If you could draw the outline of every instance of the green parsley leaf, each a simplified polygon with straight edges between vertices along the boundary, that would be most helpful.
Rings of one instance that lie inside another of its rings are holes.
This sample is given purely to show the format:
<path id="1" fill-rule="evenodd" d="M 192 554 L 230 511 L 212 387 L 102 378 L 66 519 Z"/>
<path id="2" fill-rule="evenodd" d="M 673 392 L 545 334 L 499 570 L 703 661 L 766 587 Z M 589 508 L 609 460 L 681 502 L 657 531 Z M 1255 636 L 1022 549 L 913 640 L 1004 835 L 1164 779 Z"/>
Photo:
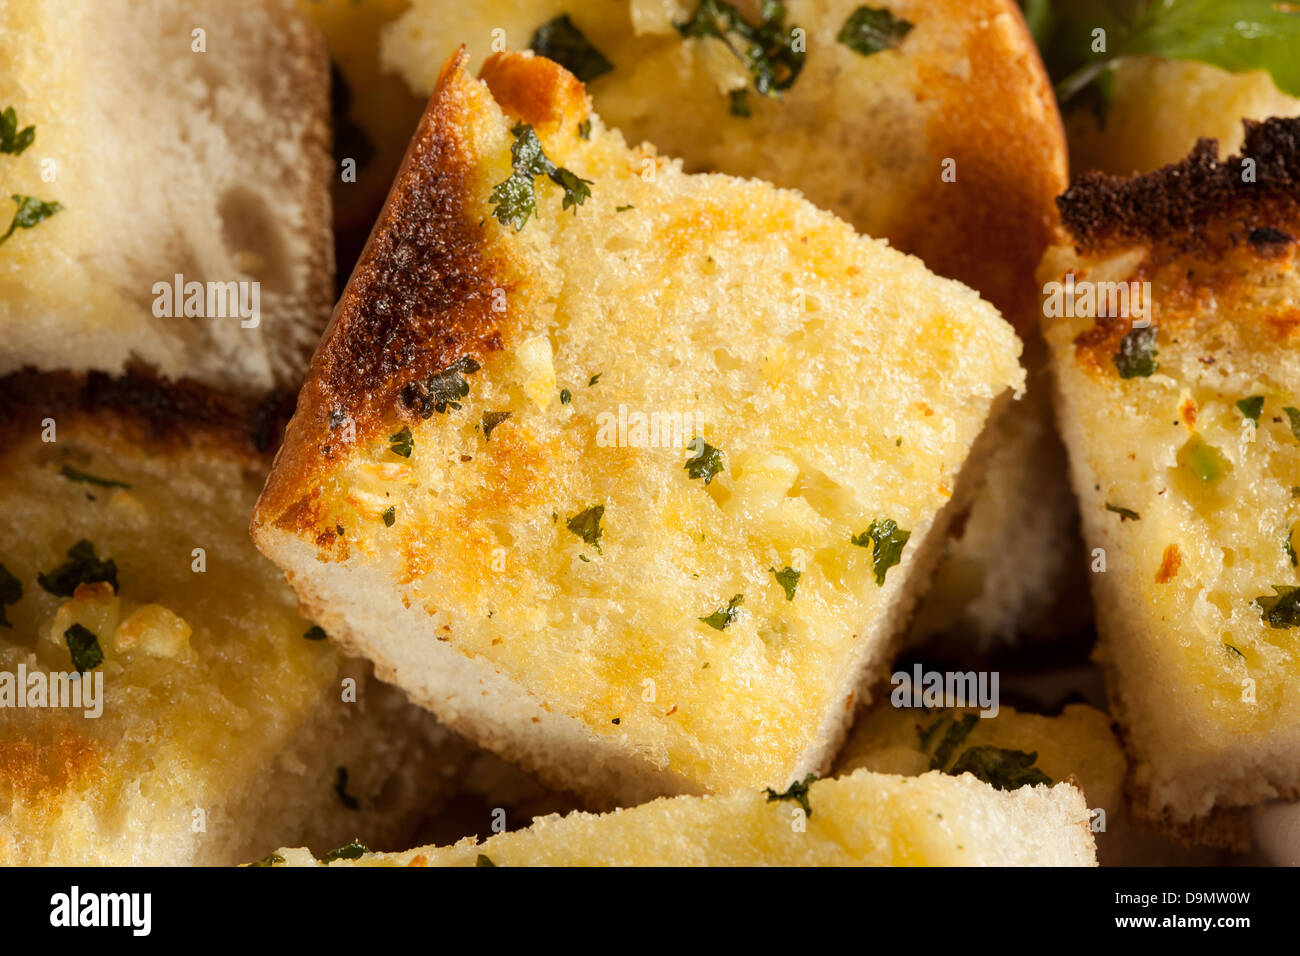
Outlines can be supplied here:
<path id="1" fill-rule="evenodd" d="M 30 229 L 64 209 L 57 201 L 45 202 L 26 195 L 14 194 L 10 197 L 17 203 L 17 209 L 7 231 L 0 236 L 0 244 L 4 244 L 18 228 Z"/>
<path id="2" fill-rule="evenodd" d="M 1140 516 L 1136 511 L 1109 503 L 1105 503 L 1105 509 L 1120 516 L 1121 522 L 1125 520 L 1140 520 Z"/>
<path id="3" fill-rule="evenodd" d="M 410 382 L 403 388 L 401 398 L 406 406 L 415 410 L 423 418 L 430 418 L 435 411 L 444 415 L 449 408 L 461 410 L 460 400 L 469 395 L 469 383 L 463 376 L 480 371 L 481 365 L 470 356 L 462 356 L 445 369 L 434 374 L 422 383 Z"/>
<path id="4" fill-rule="evenodd" d="M 1262 618 L 1270 628 L 1278 629 L 1300 627 L 1300 587 L 1281 585 L 1271 585 L 1276 595 L 1257 596 L 1253 602 L 1260 610 Z"/>
<path id="5" fill-rule="evenodd" d="M 121 481 L 102 478 L 79 470 L 71 466 L 65 465 L 60 470 L 60 475 L 68 480 L 87 483 L 104 487 L 130 489 L 131 485 Z"/>
<path id="6" fill-rule="evenodd" d="M 893 519 L 874 519 L 866 532 L 851 537 L 851 543 L 861 547 L 872 545 L 872 564 L 877 586 L 883 586 L 888 570 L 900 563 L 903 550 L 910 537 L 910 531 L 901 530 Z"/>
<path id="7" fill-rule="evenodd" d="M 743 594 L 736 594 L 730 599 L 725 607 L 721 608 L 706 616 L 697 619 L 718 631 L 723 631 L 739 617 L 738 607 L 743 601 Z"/>
<path id="8" fill-rule="evenodd" d="M 353 841 L 337 849 L 331 851 L 321 858 L 321 862 L 328 863 L 337 860 L 355 860 L 370 852 L 368 848 L 355 839 Z"/>
<path id="9" fill-rule="evenodd" d="M 1114 354 L 1112 358 L 1121 378 L 1148 377 L 1160 367 L 1156 359 L 1156 326 L 1150 326 L 1145 328 L 1136 328 L 1127 333 L 1120 342 L 1120 352 Z"/>
<path id="10" fill-rule="evenodd" d="M 594 547 L 601 554 L 600 540 L 603 533 L 601 523 L 605 510 L 605 505 L 596 505 L 588 508 L 566 521 L 566 527 L 586 543 Z"/>
<path id="11" fill-rule="evenodd" d="M 588 383 L 588 387 L 592 387 L 596 385 L 599 381 L 603 373 L 597 373 L 592 375 Z"/>
<path id="12" fill-rule="evenodd" d="M 0 626 L 11 627 L 11 622 L 6 618 L 5 606 L 15 604 L 23 597 L 23 588 L 20 580 L 10 573 L 4 565 L 0 562 Z"/>
<path id="13" fill-rule="evenodd" d="M 802 572 L 787 566 L 780 570 L 770 567 L 769 571 L 774 574 L 776 580 L 784 590 L 788 601 L 793 601 Z"/>
<path id="14" fill-rule="evenodd" d="M 1299 566 L 1300 562 L 1294 549 L 1292 540 L 1294 531 L 1294 528 L 1288 528 L 1284 543 L 1284 551 L 1288 557 L 1292 566 Z"/>
<path id="15" fill-rule="evenodd" d="M 271 867 L 285 862 L 284 857 L 276 853 L 272 853 L 260 860 L 247 865 L 251 868 Z"/>
<path id="16" fill-rule="evenodd" d="M 562 405 L 568 405 L 571 401 L 572 396 L 569 389 L 566 388 L 561 390 L 560 395 L 560 401 Z"/>
<path id="17" fill-rule="evenodd" d="M 492 214 L 504 225 L 511 225 L 519 232 L 536 212 L 536 202 L 535 187 L 532 179 L 515 174 L 497 185 L 489 197 L 489 202 L 496 207 Z"/>
<path id="18" fill-rule="evenodd" d="M 760 11 L 761 21 L 758 25 L 749 24 L 735 6 L 722 0 L 701 0 L 687 21 L 673 23 L 683 38 L 711 37 L 721 41 L 745 66 L 751 75 L 754 89 L 761 95 L 777 99 L 794 84 L 804 65 L 806 54 L 802 49 L 796 49 L 794 27 L 787 29 L 783 24 L 787 12 L 784 3 L 765 0 Z"/>
<path id="19" fill-rule="evenodd" d="M 711 445 L 700 436 L 692 439 L 689 446 L 690 452 L 684 465 L 691 480 L 703 479 L 705 485 L 710 484 L 717 474 L 725 470 L 720 450 Z"/>
<path id="20" fill-rule="evenodd" d="M 1019 4 L 1031 33 L 1040 49 L 1045 48 L 1055 26 L 1055 18 L 1052 6 L 1052 0 L 1019 0 Z"/>
<path id="21" fill-rule="evenodd" d="M 818 780 L 817 774 L 809 773 L 802 782 L 793 782 L 785 792 L 778 793 L 771 788 L 765 788 L 768 803 L 777 801 L 794 800 L 804 810 L 806 818 L 810 818 L 812 814 L 808 796 L 810 786 Z"/>
<path id="22" fill-rule="evenodd" d="M 392 527 L 395 522 L 395 506 L 391 506 L 382 513 L 382 519 L 386 527 Z"/>
<path id="23" fill-rule="evenodd" d="M 752 117 L 752 110 L 748 99 L 749 89 L 742 88 L 729 91 L 729 97 L 730 101 L 729 110 L 731 115 L 743 118 L 748 118 Z"/>
<path id="24" fill-rule="evenodd" d="M 303 635 L 304 639 L 316 642 L 326 640 L 328 635 L 323 628 L 318 625 L 311 625 Z"/>
<path id="25" fill-rule="evenodd" d="M 359 803 L 354 797 L 347 793 L 347 787 L 349 779 L 349 773 L 346 767 L 339 765 L 336 769 L 335 791 L 340 801 L 345 808 L 354 811 L 359 809 Z"/>
<path id="26" fill-rule="evenodd" d="M 633 210 L 635 206 L 631 204 L 622 205 L 616 206 L 615 211 L 617 213 L 621 213 L 627 211 Z"/>
<path id="27" fill-rule="evenodd" d="M 1257 429 L 1265 400 L 1263 395 L 1251 397 L 1237 401 L 1236 406 L 1241 412 L 1244 418 L 1251 421 Z"/>
<path id="28" fill-rule="evenodd" d="M 591 196 L 590 186 L 594 181 L 580 178 L 572 172 L 563 168 L 556 168 L 549 176 L 553 182 L 562 187 L 564 191 L 564 197 L 562 201 L 562 211 L 584 204 L 585 200 Z"/>
<path id="29" fill-rule="evenodd" d="M 996 789 L 1006 791 L 1040 784 L 1051 785 L 1053 780 L 1034 766 L 1038 753 L 986 746 L 968 748 L 947 772 L 954 776 L 969 772 Z"/>
<path id="30" fill-rule="evenodd" d="M 566 210 L 583 204 L 590 195 L 591 180 L 585 180 L 568 170 L 555 166 L 544 153 L 542 146 L 532 126 L 521 122 L 511 128 L 516 141 L 511 145 L 513 174 L 494 188 L 488 200 L 495 208 L 492 213 L 502 224 L 514 226 L 518 232 L 536 212 L 536 196 L 534 180 L 539 176 L 545 175 L 564 190 L 562 209 Z"/>
<path id="31" fill-rule="evenodd" d="M 842 26 L 836 40 L 861 55 L 866 56 L 886 50 L 897 48 L 914 26 L 911 22 L 894 16 L 889 10 L 860 6 L 851 13 Z"/>
<path id="32" fill-rule="evenodd" d="M 0 115 L 0 153 L 18 156 L 35 140 L 35 126 L 28 126 L 19 130 L 16 112 L 14 106 L 8 106 Z"/>
<path id="33" fill-rule="evenodd" d="M 47 592 L 60 597 L 72 597 L 78 585 L 104 581 L 110 583 L 114 591 L 118 590 L 117 569 L 113 559 L 100 560 L 96 556 L 93 544 L 82 538 L 67 551 L 69 560 L 48 574 L 38 574 L 38 582 Z"/>
<path id="34" fill-rule="evenodd" d="M 537 54 L 558 63 L 584 83 L 588 83 L 614 69 L 614 65 L 592 45 L 566 14 L 562 14 L 537 28 L 531 40 L 530 48 Z"/>
<path id="35" fill-rule="evenodd" d="M 64 637 L 70 652 L 72 663 L 79 674 L 92 670 L 103 662 L 104 656 L 96 635 L 81 624 L 74 623 L 64 631 Z"/>
<path id="36" fill-rule="evenodd" d="M 500 412 L 486 411 L 482 414 L 481 425 L 485 439 L 485 441 L 489 441 L 492 431 L 503 422 L 510 418 L 512 413 L 509 411 Z"/>
<path id="37" fill-rule="evenodd" d="M 477 868 L 494 868 L 497 866 L 486 854 L 478 854 L 475 866 Z"/>
<path id="38" fill-rule="evenodd" d="M 953 720 L 948 726 L 931 759 L 931 769 L 944 769 L 959 746 L 963 743 L 980 719 L 977 714 L 965 713 L 957 720 L 953 714 L 948 715 Z"/>
<path id="39" fill-rule="evenodd" d="M 409 426 L 404 425 L 398 432 L 389 436 L 390 450 L 393 454 L 409 459 L 414 449 L 414 441 Z M 466 384 L 466 393 L 469 388 Z"/>
<path id="40" fill-rule="evenodd" d="M 1216 448 L 1208 444 L 1200 434 L 1193 434 L 1177 453 L 1176 460 L 1179 466 L 1185 468 L 1204 484 L 1208 484 L 1217 480 L 1232 469 L 1231 462 Z"/>
<path id="41" fill-rule="evenodd" d="M 1291 431 L 1295 438 L 1300 442 L 1300 409 L 1288 406 L 1283 409 L 1289 419 Z"/>
<path id="42" fill-rule="evenodd" d="M 592 125 L 590 118 L 587 118 L 580 122 L 578 126 L 578 134 L 581 139 L 589 141 Z"/>

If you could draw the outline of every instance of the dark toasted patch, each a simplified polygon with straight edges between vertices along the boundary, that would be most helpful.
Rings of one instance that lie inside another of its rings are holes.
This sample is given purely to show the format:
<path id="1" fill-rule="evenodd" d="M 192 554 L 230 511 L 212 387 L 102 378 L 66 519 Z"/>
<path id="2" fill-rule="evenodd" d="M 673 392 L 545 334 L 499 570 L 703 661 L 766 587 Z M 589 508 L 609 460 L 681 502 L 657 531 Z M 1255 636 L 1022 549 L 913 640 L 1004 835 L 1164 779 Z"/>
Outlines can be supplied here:
<path id="1" fill-rule="evenodd" d="M 276 448 L 291 410 L 292 395 L 278 390 L 256 405 L 228 396 L 191 381 L 171 382 L 141 371 L 115 377 L 104 373 L 42 372 L 27 369 L 0 378 L 0 440 L 6 447 L 39 434 L 43 419 L 52 417 L 59 426 L 68 420 L 94 420 L 103 430 L 124 433 L 127 438 L 144 447 L 169 451 L 211 444 L 251 457 L 267 455 Z"/>
<path id="2" fill-rule="evenodd" d="M 1248 205 L 1284 202 L 1293 207 L 1300 201 L 1300 118 L 1272 118 L 1261 123 L 1244 120 L 1246 134 L 1241 154 L 1220 162 L 1216 140 L 1200 139 L 1188 157 L 1180 162 L 1136 177 L 1116 177 L 1093 171 L 1082 174 L 1057 201 L 1063 222 L 1081 252 L 1093 251 L 1104 243 L 1117 241 L 1160 242 L 1193 229 L 1221 213 Z M 1242 181 L 1246 158 L 1255 161 L 1254 182 Z"/>

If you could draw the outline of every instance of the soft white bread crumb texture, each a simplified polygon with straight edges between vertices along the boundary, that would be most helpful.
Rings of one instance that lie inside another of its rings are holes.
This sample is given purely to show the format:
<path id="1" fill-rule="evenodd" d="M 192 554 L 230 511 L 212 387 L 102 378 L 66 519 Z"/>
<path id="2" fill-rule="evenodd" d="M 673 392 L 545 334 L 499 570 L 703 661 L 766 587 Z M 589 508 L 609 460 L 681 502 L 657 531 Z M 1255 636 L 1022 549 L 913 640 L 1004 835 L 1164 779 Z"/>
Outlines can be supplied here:
<path id="1" fill-rule="evenodd" d="M 0 109 L 13 106 L 20 127 L 35 126 L 35 141 L 20 155 L 0 155 L 0 232 L 9 226 L 12 193 L 60 203 L 62 210 L 30 229 L 19 229 L 0 248 L 0 374 L 24 367 L 94 369 L 115 372 L 140 363 L 172 378 L 188 377 L 244 394 L 297 385 L 329 312 L 333 291 L 333 251 L 329 205 L 328 63 L 321 39 L 286 0 L 24 0 L 0 5 Z M 171 317 L 162 316 L 156 283 L 174 286 L 176 276 L 203 286 L 201 315 L 183 314 L 185 302 L 170 301 Z M 251 316 L 251 285 L 245 285 L 248 318 L 206 291 L 209 283 L 259 283 L 259 314 Z"/>
<path id="2" fill-rule="evenodd" d="M 541 818 L 524 830 L 498 835 L 477 844 L 472 836 L 450 847 L 430 847 L 331 862 L 330 866 L 478 866 L 483 857 L 498 866 L 1095 866 L 1095 850 L 1083 794 L 1070 783 L 999 791 L 967 774 L 955 778 L 935 771 L 915 778 L 863 772 L 816 782 L 807 790 L 808 816 L 795 800 L 772 800 L 762 791 L 745 790 L 725 795 L 668 798 L 603 815 L 581 813 Z M 290 866 L 314 865 L 311 853 L 301 849 L 281 849 L 277 854 Z"/>
<path id="3" fill-rule="evenodd" d="M 551 161 L 593 183 L 582 207 L 563 211 L 561 189 L 543 178 L 536 183 L 538 214 L 519 231 L 494 219 L 489 196 L 511 174 L 512 118 L 463 70 L 453 68 L 431 108 L 441 123 L 453 105 L 470 182 L 459 215 L 484 237 L 481 268 L 499 269 L 501 350 L 480 352 L 459 405 L 421 419 L 394 406 L 358 445 L 304 469 L 318 452 L 291 437 L 253 522 L 255 537 L 326 626 L 455 727 L 562 786 L 613 787 L 620 797 L 786 783 L 807 771 L 823 769 L 855 704 L 859 677 L 880 667 L 914 597 L 914 570 L 974 441 L 995 405 L 1023 385 L 1017 336 L 977 294 L 817 210 L 792 192 L 718 175 L 689 175 L 647 146 L 630 149 L 594 115 L 588 139 L 578 133 L 588 109 L 580 90 L 536 130 Z M 895 567 L 862 536 L 884 520 L 911 534 Z M 693 438 L 715 448 L 721 469 L 707 482 L 686 468 Z M 497 76 L 558 74 L 547 61 L 514 55 L 496 62 Z M 317 359 L 366 331 L 342 311 Z M 621 764 L 650 776 L 636 790 L 591 781 Z M 300 427 L 333 413 L 299 401 Z M 410 456 L 392 450 L 403 426 L 412 432 Z M 800 574 L 791 598 L 777 576 L 787 568 Z M 524 84 L 498 94 L 529 103 Z M 510 414 L 489 430 L 484 416 Z"/>

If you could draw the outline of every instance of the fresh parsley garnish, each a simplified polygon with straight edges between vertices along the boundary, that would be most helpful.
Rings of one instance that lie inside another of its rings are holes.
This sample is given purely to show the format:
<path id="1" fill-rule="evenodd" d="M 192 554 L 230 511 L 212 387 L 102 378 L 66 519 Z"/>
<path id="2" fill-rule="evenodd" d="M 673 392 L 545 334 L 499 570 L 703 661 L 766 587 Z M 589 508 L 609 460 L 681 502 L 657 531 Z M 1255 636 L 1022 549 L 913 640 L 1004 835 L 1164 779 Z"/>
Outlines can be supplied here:
<path id="1" fill-rule="evenodd" d="M 392 527 L 395 522 L 395 506 L 391 506 L 382 513 L 382 519 L 386 527 Z"/>
<path id="2" fill-rule="evenodd" d="M 1288 406 L 1282 410 L 1287 414 L 1289 420 L 1291 432 L 1296 439 L 1300 442 L 1300 409 Z"/>
<path id="3" fill-rule="evenodd" d="M 874 519 L 866 532 L 851 537 L 852 544 L 862 547 L 872 546 L 872 565 L 877 585 L 883 586 L 888 570 L 900 563 L 903 550 L 910 537 L 910 531 L 900 529 L 893 519 Z"/>
<path id="4" fill-rule="evenodd" d="M 312 625 L 302 634 L 305 640 L 317 642 L 326 640 L 328 635 L 324 629 L 318 625 Z"/>
<path id="5" fill-rule="evenodd" d="M 0 153 L 18 156 L 35 140 L 35 127 L 30 125 L 20 130 L 15 108 L 11 105 L 0 113 Z"/>
<path id="6" fill-rule="evenodd" d="M 1236 406 L 1241 412 L 1244 418 L 1252 422 L 1257 429 L 1265 400 L 1265 396 L 1260 396 L 1254 396 L 1237 401 Z"/>
<path id="7" fill-rule="evenodd" d="M 620 213 L 633 210 L 636 207 L 632 204 L 627 204 L 623 205 L 616 206 L 615 211 L 616 213 Z"/>
<path id="8" fill-rule="evenodd" d="M 47 592 L 60 597 L 72 597 L 78 585 L 102 582 L 109 582 L 115 593 L 118 589 L 117 569 L 113 559 L 100 560 L 96 555 L 93 544 L 82 538 L 67 551 L 68 560 L 48 574 L 38 574 L 38 582 Z"/>
<path id="9" fill-rule="evenodd" d="M 736 594 L 730 599 L 725 607 L 720 608 L 707 616 L 698 618 L 703 623 L 719 631 L 723 631 L 739 617 L 738 607 L 743 601 L 743 594 Z"/>
<path id="10" fill-rule="evenodd" d="M 1120 343 L 1120 351 L 1114 354 L 1112 358 L 1121 378 L 1148 377 L 1158 369 L 1155 325 L 1144 328 L 1136 328 L 1125 334 Z"/>
<path id="11" fill-rule="evenodd" d="M 1288 528 L 1284 543 L 1284 551 L 1288 557 L 1292 566 L 1296 566 L 1300 565 L 1293 544 L 1293 539 L 1294 528 Z"/>
<path id="12" fill-rule="evenodd" d="M 511 411 L 496 412 L 490 411 L 485 411 L 482 416 L 481 425 L 485 440 L 488 441 L 493 430 L 498 426 L 511 417 Z"/>
<path id="13" fill-rule="evenodd" d="M 475 865 L 476 868 L 495 868 L 496 865 L 487 855 L 480 853 L 477 857 Z"/>
<path id="14" fill-rule="evenodd" d="M 10 573 L 4 565 L 0 562 L 0 626 L 11 627 L 11 622 L 7 619 L 5 606 L 15 604 L 23 597 L 23 588 L 20 580 Z"/>
<path id="15" fill-rule="evenodd" d="M 326 863 L 341 859 L 346 860 L 355 860 L 370 852 L 368 848 L 355 839 L 353 841 L 337 849 L 331 851 L 321 858 L 321 862 Z"/>
<path id="16" fill-rule="evenodd" d="M 61 476 L 71 481 L 87 483 L 108 488 L 115 488 L 130 489 L 131 485 L 122 481 L 102 478 L 80 470 L 68 465 L 63 465 L 59 472 Z"/>
<path id="17" fill-rule="evenodd" d="M 729 110 L 731 115 L 743 118 L 752 118 L 752 109 L 749 102 L 749 92 L 747 88 L 729 90 Z"/>
<path id="18" fill-rule="evenodd" d="M 578 134 L 581 139 L 589 141 L 592 124 L 590 118 L 582 120 L 578 125 Z"/>
<path id="19" fill-rule="evenodd" d="M 62 210 L 61 204 L 56 201 L 45 202 L 26 195 L 14 194 L 10 197 L 18 205 L 7 231 L 0 236 L 0 244 L 6 242 L 17 229 L 30 229 Z"/>
<path id="20" fill-rule="evenodd" d="M 252 868 L 271 867 L 285 862 L 284 857 L 276 853 L 271 853 L 265 857 L 248 865 Z"/>
<path id="21" fill-rule="evenodd" d="M 586 543 L 593 546 L 597 552 L 601 553 L 600 539 L 603 533 L 601 522 L 605 509 L 605 505 L 595 505 L 583 511 L 566 521 L 566 527 Z"/>
<path id="22" fill-rule="evenodd" d="M 594 387 L 599 381 L 603 373 L 596 373 L 590 377 L 588 387 Z"/>
<path id="23" fill-rule="evenodd" d="M 695 437 L 690 444 L 691 453 L 687 458 L 684 466 L 691 480 L 703 479 L 705 485 L 709 485 L 716 475 L 725 470 L 722 455 L 719 449 L 711 445 L 701 437 Z"/>
<path id="24" fill-rule="evenodd" d="M 1037 753 L 987 746 L 976 746 L 968 749 L 958 758 L 947 772 L 954 777 L 963 773 L 970 773 L 999 790 L 1014 790 L 1021 787 L 1041 784 L 1052 785 L 1052 779 L 1033 765 L 1037 758 Z"/>
<path id="25" fill-rule="evenodd" d="M 614 65 L 592 45 L 566 14 L 561 14 L 538 28 L 531 39 L 530 48 L 537 54 L 558 63 L 584 83 L 588 83 L 614 69 Z"/>
<path id="26" fill-rule="evenodd" d="M 404 425 L 399 431 L 389 436 L 390 450 L 393 454 L 409 459 L 414 449 L 414 439 L 409 427 Z M 466 393 L 469 388 L 466 384 Z"/>
<path id="27" fill-rule="evenodd" d="M 104 656 L 96 635 L 81 624 L 74 623 L 64 631 L 64 637 L 69 649 L 73 666 L 79 674 L 92 670 L 103 662 Z"/>
<path id="28" fill-rule="evenodd" d="M 1125 520 L 1140 520 L 1140 516 L 1136 511 L 1109 503 L 1105 503 L 1105 509 L 1120 516 L 1121 522 Z"/>
<path id="29" fill-rule="evenodd" d="M 1278 629 L 1300 627 L 1300 587 L 1281 585 L 1271 585 L 1276 594 L 1256 597 L 1253 602 L 1260 610 L 1262 618 L 1270 628 Z"/>
<path id="30" fill-rule="evenodd" d="M 359 809 L 359 802 L 347 792 L 349 773 L 346 767 L 339 765 L 336 769 L 335 785 L 334 789 L 340 801 L 345 808 L 354 811 Z"/>
<path id="31" fill-rule="evenodd" d="M 929 740 L 940 725 L 946 723 L 946 730 L 931 758 L 931 769 L 944 770 L 952 756 L 965 740 L 979 720 L 978 715 L 970 713 L 963 714 L 960 719 L 954 719 L 953 713 L 948 713 L 935 722 L 928 731 L 921 733 L 923 744 L 928 748 Z"/>
<path id="32" fill-rule="evenodd" d="M 837 36 L 837 41 L 861 55 L 866 56 L 886 50 L 897 48 L 914 26 L 911 22 L 894 16 L 889 10 L 858 6 L 846 20 Z"/>
<path id="33" fill-rule="evenodd" d="M 816 774 L 809 773 L 802 782 L 793 782 L 785 792 L 778 793 L 770 787 L 765 789 L 768 803 L 777 801 L 794 800 L 804 811 L 807 819 L 813 814 L 808 799 L 809 788 L 818 778 Z"/>
<path id="34" fill-rule="evenodd" d="M 449 409 L 461 410 L 460 400 L 469 394 L 469 385 L 464 376 L 480 371 L 481 365 L 470 356 L 462 356 L 445 369 L 432 375 L 424 383 L 410 382 L 403 388 L 402 401 L 409 407 L 415 409 L 422 418 L 430 418 L 435 411 L 444 415 Z"/>
<path id="35" fill-rule="evenodd" d="M 795 44 L 795 28 L 787 29 L 783 24 L 787 11 L 784 3 L 764 0 L 758 25 L 749 24 L 735 6 L 722 0 L 702 0 L 687 21 L 673 23 L 683 38 L 711 37 L 721 41 L 745 66 L 751 75 L 754 89 L 761 95 L 777 99 L 794 84 L 804 65 L 806 52 Z"/>
<path id="36" fill-rule="evenodd" d="M 560 395 L 560 401 L 562 405 L 568 405 L 571 401 L 572 396 L 569 389 L 566 388 L 561 390 Z"/>
<path id="37" fill-rule="evenodd" d="M 780 570 L 770 567 L 769 571 L 774 574 L 776 580 L 782 587 L 786 595 L 787 601 L 793 601 L 802 572 L 787 566 Z"/>
<path id="38" fill-rule="evenodd" d="M 562 209 L 566 210 L 583 204 L 590 195 L 591 180 L 585 180 L 568 170 L 556 166 L 546 155 L 532 126 L 519 122 L 512 129 L 515 140 L 511 148 L 513 172 L 511 176 L 496 186 L 488 200 L 494 206 L 493 215 L 504 225 L 513 225 L 518 232 L 536 212 L 535 178 L 544 175 L 564 190 Z"/>

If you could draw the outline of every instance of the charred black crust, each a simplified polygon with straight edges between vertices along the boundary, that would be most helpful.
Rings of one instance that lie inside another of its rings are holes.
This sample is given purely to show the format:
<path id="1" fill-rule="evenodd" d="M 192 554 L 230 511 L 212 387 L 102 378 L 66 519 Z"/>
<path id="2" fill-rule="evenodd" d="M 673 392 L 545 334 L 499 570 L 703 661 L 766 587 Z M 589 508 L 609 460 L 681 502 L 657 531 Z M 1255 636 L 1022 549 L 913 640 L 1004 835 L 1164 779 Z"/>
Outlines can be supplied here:
<path id="1" fill-rule="evenodd" d="M 102 421 L 107 429 L 126 429 L 135 439 L 157 449 L 176 450 L 216 444 L 249 456 L 268 459 L 279 443 L 293 407 L 293 395 L 278 389 L 256 404 L 234 398 L 188 380 L 172 382 L 138 370 L 116 377 L 104 373 L 44 372 L 26 369 L 0 378 L 0 435 L 11 441 L 40 433 L 42 419 L 51 418 L 57 423 L 69 417 Z"/>
<path id="2" fill-rule="evenodd" d="M 1219 161 L 1217 140 L 1200 139 L 1188 157 L 1178 163 L 1134 177 L 1116 177 L 1093 171 L 1080 175 L 1057 201 L 1063 224 L 1082 251 L 1108 241 L 1160 241 L 1173 234 L 1193 230 L 1230 206 L 1286 199 L 1293 205 L 1300 201 L 1300 118 L 1274 118 L 1261 122 L 1243 120 L 1246 132 L 1241 154 Z M 1254 162 L 1254 182 L 1243 181 L 1243 170 L 1248 159 Z"/>

